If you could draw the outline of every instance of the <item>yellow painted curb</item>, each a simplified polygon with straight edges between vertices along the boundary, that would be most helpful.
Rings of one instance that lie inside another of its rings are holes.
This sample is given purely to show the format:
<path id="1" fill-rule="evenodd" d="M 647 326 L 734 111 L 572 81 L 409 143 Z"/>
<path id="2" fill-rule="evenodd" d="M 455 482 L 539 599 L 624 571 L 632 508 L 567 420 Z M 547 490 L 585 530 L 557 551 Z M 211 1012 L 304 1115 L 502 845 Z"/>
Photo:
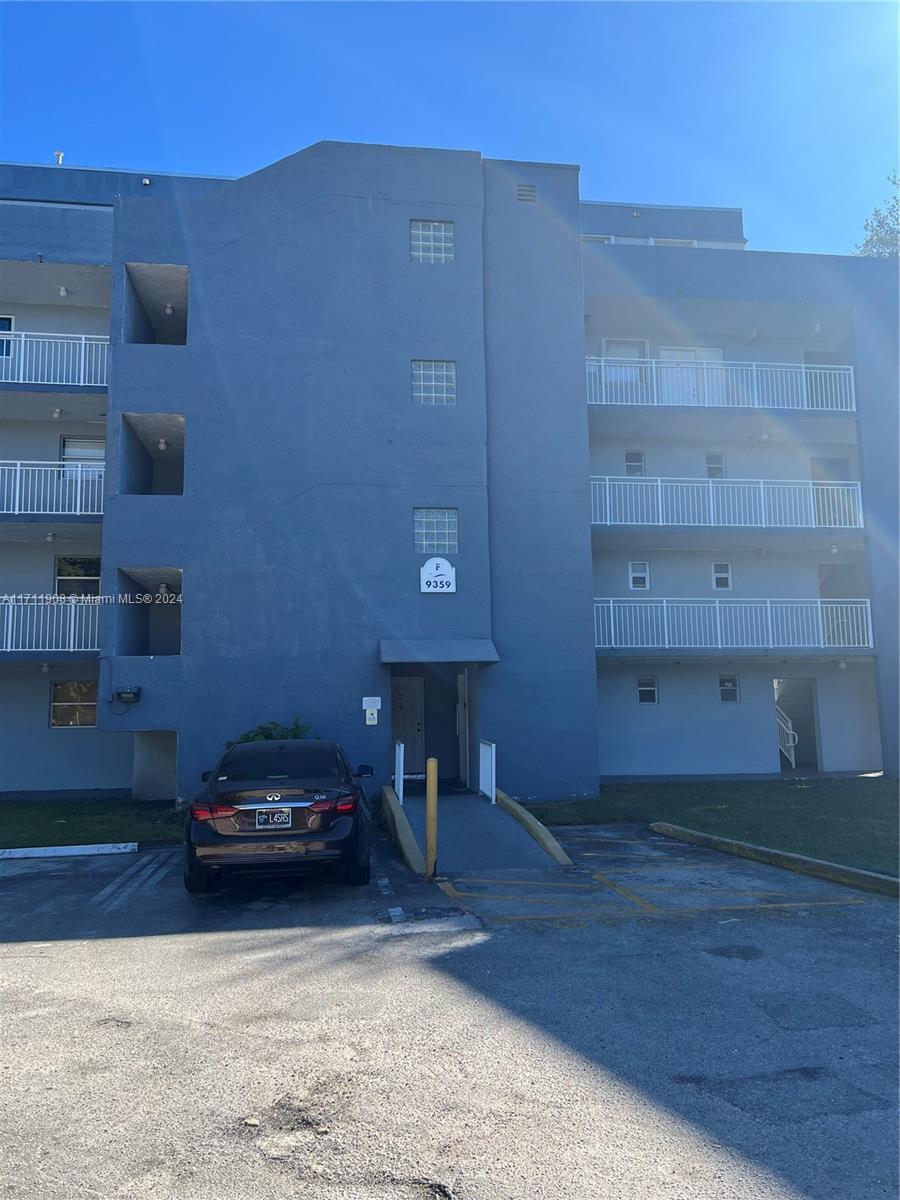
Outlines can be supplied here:
<path id="1" fill-rule="evenodd" d="M 572 861 L 550 831 L 528 811 L 501 790 L 497 788 L 496 795 L 497 804 L 518 821 L 546 852 L 551 857 L 559 864 L 569 866 L 573 865 Z"/>
<path id="2" fill-rule="evenodd" d="M 770 848 L 691 830 L 664 822 L 653 822 L 648 827 L 654 832 L 688 843 L 790 870 L 843 885 L 896 897 L 900 891 L 900 882 L 897 878 Z"/>
<path id="3" fill-rule="evenodd" d="M 382 788 L 384 814 L 392 837 L 408 867 L 417 874 L 425 875 L 425 862 L 423 853 L 416 840 L 407 817 L 392 786 L 387 785 Z"/>

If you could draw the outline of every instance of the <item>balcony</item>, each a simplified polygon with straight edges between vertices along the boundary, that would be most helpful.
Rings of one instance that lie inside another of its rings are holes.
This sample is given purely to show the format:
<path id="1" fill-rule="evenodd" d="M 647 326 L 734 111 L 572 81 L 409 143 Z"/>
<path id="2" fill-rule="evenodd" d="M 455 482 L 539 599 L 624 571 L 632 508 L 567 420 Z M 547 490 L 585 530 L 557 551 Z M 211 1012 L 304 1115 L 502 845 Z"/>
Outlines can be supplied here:
<path id="1" fill-rule="evenodd" d="M 860 529 L 863 523 L 860 484 L 856 482 L 839 482 L 626 477 L 591 477 L 592 525 L 797 529 Z"/>
<path id="2" fill-rule="evenodd" d="M 603 650 L 847 650 L 873 647 L 869 601 L 864 599 L 838 600 L 812 600 L 637 599 L 596 599 L 594 603 L 595 647 Z"/>
<path id="3" fill-rule="evenodd" d="M 105 464 L 97 462 L 77 463 L 14 461 L 0 461 L 0 514 L 57 515 L 82 516 L 102 514 Z"/>
<path id="4" fill-rule="evenodd" d="M 588 405 L 661 407 L 680 406 L 740 409 L 768 409 L 825 413 L 851 413 L 855 411 L 853 368 L 848 366 L 812 366 L 760 363 L 642 359 L 588 358 L 586 362 Z"/>
<path id="5" fill-rule="evenodd" d="M 93 652 L 99 650 L 99 627 L 100 605 L 96 597 L 74 597 L 22 599 L 0 597 L 0 652 Z"/>
<path id="6" fill-rule="evenodd" d="M 18 332 L 4 332 L 0 337 L 0 383 L 63 386 L 80 386 L 103 387 L 107 386 L 109 337 L 89 335 L 70 335 Z"/>

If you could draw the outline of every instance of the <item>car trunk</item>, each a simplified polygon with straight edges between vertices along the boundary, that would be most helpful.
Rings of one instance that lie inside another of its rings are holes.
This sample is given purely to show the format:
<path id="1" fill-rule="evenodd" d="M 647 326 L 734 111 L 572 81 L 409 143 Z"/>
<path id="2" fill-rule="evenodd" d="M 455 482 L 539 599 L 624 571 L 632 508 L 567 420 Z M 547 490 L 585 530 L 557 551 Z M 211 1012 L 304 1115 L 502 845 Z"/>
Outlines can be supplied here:
<path id="1" fill-rule="evenodd" d="M 335 821 L 350 814 L 336 812 L 338 798 L 346 802 L 350 789 L 346 786 L 336 786 L 332 778 L 327 784 L 321 785 L 316 781 L 304 781 L 302 787 L 295 784 L 280 786 L 277 781 L 245 784 L 220 783 L 211 797 L 211 803 L 218 806 L 233 806 L 234 814 L 214 817 L 210 824 L 222 836 L 267 837 L 319 832 L 329 829 Z"/>

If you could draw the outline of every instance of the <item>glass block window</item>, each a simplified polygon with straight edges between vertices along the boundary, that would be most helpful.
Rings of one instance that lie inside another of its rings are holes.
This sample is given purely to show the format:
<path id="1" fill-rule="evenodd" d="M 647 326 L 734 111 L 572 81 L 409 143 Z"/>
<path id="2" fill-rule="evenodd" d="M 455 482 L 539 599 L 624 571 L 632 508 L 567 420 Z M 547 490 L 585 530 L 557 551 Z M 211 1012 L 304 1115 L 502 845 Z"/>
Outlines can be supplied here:
<path id="1" fill-rule="evenodd" d="M 430 406 L 445 406 L 456 405 L 457 400 L 456 379 L 456 365 L 455 361 L 435 360 L 411 360 L 411 394 L 413 403 Z"/>
<path id="2" fill-rule="evenodd" d="M 720 701 L 723 703 L 737 703 L 739 700 L 739 678 L 735 675 L 719 675 L 719 681 Z"/>
<path id="3" fill-rule="evenodd" d="M 446 263 L 454 261 L 454 223 L 449 221 L 410 220 L 410 257 L 412 261 L 427 263 Z"/>
<path id="4" fill-rule="evenodd" d="M 98 683 L 94 681 L 63 681 L 51 683 L 50 727 L 96 727 Z"/>
<path id="5" fill-rule="evenodd" d="M 654 704 L 658 703 L 658 681 L 656 675 L 639 675 L 637 678 L 637 688 L 638 702 L 644 704 Z"/>
<path id="6" fill-rule="evenodd" d="M 424 554 L 441 554 L 458 552 L 458 510 L 447 508 L 415 508 L 414 513 L 414 544 L 416 552 Z"/>

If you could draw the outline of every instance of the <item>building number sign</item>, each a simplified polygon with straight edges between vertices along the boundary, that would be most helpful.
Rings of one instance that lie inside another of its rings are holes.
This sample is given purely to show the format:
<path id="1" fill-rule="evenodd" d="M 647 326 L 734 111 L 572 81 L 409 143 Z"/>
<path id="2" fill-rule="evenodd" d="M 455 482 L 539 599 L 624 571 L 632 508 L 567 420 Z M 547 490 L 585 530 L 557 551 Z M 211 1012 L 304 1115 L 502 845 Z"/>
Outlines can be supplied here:
<path id="1" fill-rule="evenodd" d="M 425 593 L 456 593 L 456 568 L 444 558 L 435 557 L 426 561 L 420 569 L 420 592 Z"/>

